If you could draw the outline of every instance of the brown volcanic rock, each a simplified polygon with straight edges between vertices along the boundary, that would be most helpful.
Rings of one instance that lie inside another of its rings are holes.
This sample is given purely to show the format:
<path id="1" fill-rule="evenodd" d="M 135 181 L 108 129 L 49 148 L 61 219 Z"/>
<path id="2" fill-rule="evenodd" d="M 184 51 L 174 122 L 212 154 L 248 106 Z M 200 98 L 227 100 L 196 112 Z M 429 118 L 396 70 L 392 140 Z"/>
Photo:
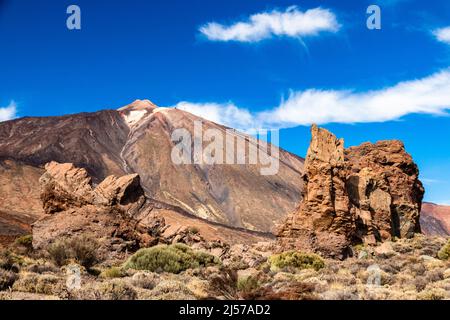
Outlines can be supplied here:
<path id="1" fill-rule="evenodd" d="M 27 165 L 21 162 L 12 160 L 0 160 L 0 244 L 6 245 L 14 241 L 15 238 L 31 233 L 31 224 L 44 214 L 39 196 L 40 192 L 38 181 L 44 170 Z"/>
<path id="2" fill-rule="evenodd" d="M 134 174 L 118 178 L 114 176 L 108 177 L 96 187 L 92 183 L 90 178 L 87 174 L 86 170 L 77 168 L 71 164 L 61 164 L 54 162 L 46 165 L 46 171 L 40 180 L 42 187 L 42 200 L 48 214 L 33 224 L 33 246 L 37 249 L 44 249 L 56 239 L 67 238 L 83 234 L 93 235 L 100 243 L 100 251 L 103 256 L 111 258 L 124 253 L 128 250 L 134 250 L 159 243 L 173 243 L 180 242 L 189 244 L 208 241 L 213 241 L 221 243 L 224 241 L 248 243 L 266 240 L 271 237 L 266 235 L 253 233 L 213 224 L 195 217 L 180 214 L 164 204 L 145 197 L 138 175 Z M 189 231 L 194 227 L 198 232 Z"/>
<path id="3" fill-rule="evenodd" d="M 450 236 L 450 206 L 439 205 L 431 203 L 422 203 L 421 220 L 421 228 L 423 233 L 427 235 L 434 236 Z"/>
<path id="4" fill-rule="evenodd" d="M 419 171 L 411 156 L 407 153 L 401 141 L 381 141 L 374 144 L 366 143 L 360 146 L 349 148 L 346 152 L 346 160 L 349 164 L 350 173 L 347 178 L 349 191 L 356 214 L 360 217 L 370 217 L 368 223 L 362 223 L 369 228 L 367 235 L 376 237 L 371 240 L 386 240 L 393 236 L 401 238 L 409 238 L 420 231 L 420 213 L 424 190 L 422 183 L 418 179 Z M 365 236 L 361 234 L 357 236 Z"/>
<path id="5" fill-rule="evenodd" d="M 73 164 L 61 164 L 53 162 L 46 165 L 46 171 L 40 180 L 42 187 L 41 199 L 45 210 L 48 216 L 36 222 L 33 226 L 33 246 L 38 249 L 45 248 L 57 238 L 65 238 L 80 234 L 91 234 L 101 241 L 104 251 L 118 251 L 135 248 L 145 244 L 149 241 L 154 241 L 144 227 L 138 228 L 138 222 L 134 217 L 146 201 L 137 175 L 131 175 L 118 178 L 111 176 L 105 179 L 97 188 L 93 187 L 91 180 L 85 169 L 76 168 Z M 137 230 L 142 229 L 142 234 Z"/>
<path id="6" fill-rule="evenodd" d="M 411 157 L 404 149 L 403 143 L 396 141 L 384 141 L 373 144 L 368 143 L 345 150 L 343 139 L 339 140 L 327 130 L 313 126 L 311 143 L 305 162 L 305 188 L 303 192 L 303 201 L 297 211 L 290 215 L 278 234 L 281 245 L 285 248 L 297 248 L 309 251 L 317 251 L 326 256 L 343 257 L 351 244 L 364 242 L 372 244 L 395 237 L 410 237 L 416 232 L 420 232 L 419 217 L 424 190 L 418 178 L 418 170 Z"/>

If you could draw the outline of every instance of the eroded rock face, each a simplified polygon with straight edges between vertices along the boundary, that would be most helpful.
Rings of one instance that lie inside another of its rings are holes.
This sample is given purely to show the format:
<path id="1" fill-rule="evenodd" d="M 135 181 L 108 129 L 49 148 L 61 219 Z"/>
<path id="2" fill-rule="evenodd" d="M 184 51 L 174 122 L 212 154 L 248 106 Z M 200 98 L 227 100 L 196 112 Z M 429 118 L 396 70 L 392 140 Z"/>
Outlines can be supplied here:
<path id="1" fill-rule="evenodd" d="M 109 176 L 95 188 L 90 177 L 84 169 L 77 168 L 72 164 L 61 164 L 52 162 L 46 165 L 46 171 L 40 179 L 41 187 L 41 198 L 47 216 L 33 224 L 33 246 L 38 249 L 45 248 L 56 239 L 70 237 L 80 234 L 88 234 L 98 239 L 104 252 L 121 252 L 127 249 L 133 249 L 158 242 L 157 236 L 164 230 L 165 221 L 150 219 L 159 222 L 153 225 L 141 225 L 137 216 L 141 214 L 151 215 L 152 206 L 147 201 L 139 182 L 139 176 L 134 174 L 121 177 Z"/>
<path id="2" fill-rule="evenodd" d="M 35 249 L 45 249 L 56 240 L 70 238 L 81 235 L 87 235 L 96 239 L 99 243 L 98 253 L 105 259 L 123 258 L 127 252 L 159 244 L 184 243 L 190 245 L 196 245 L 206 249 L 224 246 L 218 233 L 216 239 L 211 239 L 210 235 L 205 239 L 199 230 L 205 231 L 204 222 L 191 220 L 187 216 L 177 225 L 173 220 L 174 215 L 181 217 L 177 213 L 164 208 L 164 204 L 146 197 L 140 183 L 139 175 L 133 174 L 121 177 L 109 176 L 95 188 L 86 170 L 77 168 L 72 164 L 63 164 L 52 162 L 45 166 L 46 171 L 40 179 L 41 189 L 41 197 L 46 216 L 33 224 L 33 245 Z M 169 216 L 171 223 L 167 223 L 165 216 Z M 236 230 L 235 235 L 240 235 Z"/>
<path id="3" fill-rule="evenodd" d="M 303 200 L 298 209 L 287 218 L 286 223 L 280 228 L 278 236 L 283 249 L 292 248 L 319 252 L 326 256 L 337 257 L 345 257 L 351 244 L 364 242 L 371 244 L 397 237 L 409 237 L 420 230 L 419 218 L 424 190 L 418 178 L 418 169 L 400 141 L 382 141 L 375 144 L 366 143 L 358 147 L 344 149 L 344 142 L 326 130 L 312 126 L 312 138 L 305 162 Z"/>

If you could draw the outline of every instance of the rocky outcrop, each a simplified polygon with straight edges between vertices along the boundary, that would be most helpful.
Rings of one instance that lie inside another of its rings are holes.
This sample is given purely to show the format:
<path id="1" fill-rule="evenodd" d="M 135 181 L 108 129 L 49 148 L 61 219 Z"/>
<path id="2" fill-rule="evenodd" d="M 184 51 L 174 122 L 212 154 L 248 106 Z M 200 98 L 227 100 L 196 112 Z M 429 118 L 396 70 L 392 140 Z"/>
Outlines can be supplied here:
<path id="1" fill-rule="evenodd" d="M 46 171 L 40 179 L 41 187 L 41 198 L 47 216 L 33 224 L 33 246 L 38 249 L 46 247 L 56 239 L 71 237 L 80 234 L 88 234 L 99 240 L 104 253 L 122 252 L 153 244 L 158 242 L 158 237 L 164 230 L 165 224 L 164 219 L 149 219 L 155 223 L 151 225 L 143 225 L 139 223 L 138 214 L 144 214 L 151 215 L 152 207 L 148 202 L 140 185 L 138 175 L 134 174 L 121 177 L 109 176 L 95 188 L 90 177 L 84 169 L 77 168 L 72 164 L 62 164 L 51 162 L 45 166 Z"/>
<path id="2" fill-rule="evenodd" d="M 418 178 L 418 169 L 400 141 L 382 141 L 375 144 L 366 143 L 358 147 L 344 149 L 344 141 L 326 130 L 312 126 L 312 138 L 305 162 L 303 200 L 298 209 L 289 216 L 278 232 L 279 241 L 283 249 L 292 248 L 319 252 L 326 256 L 337 257 L 345 257 L 351 244 L 360 243 L 374 244 L 395 237 L 409 237 L 420 230 L 419 218 L 424 190 Z"/>
<path id="3" fill-rule="evenodd" d="M 248 231 L 212 224 L 204 220 L 176 212 L 172 207 L 145 196 L 137 173 L 120 177 L 110 176 L 95 187 L 86 170 L 78 168 L 71 164 L 63 164 L 52 162 L 45 166 L 46 171 L 40 179 L 41 189 L 41 198 L 46 215 L 33 224 L 33 246 L 37 249 L 45 249 L 57 239 L 63 239 L 81 235 L 88 235 L 98 240 L 100 245 L 99 253 L 106 258 L 114 258 L 123 256 L 127 251 L 133 251 L 141 247 L 147 247 L 161 243 L 165 244 L 180 243 L 199 246 L 203 248 L 222 247 L 224 241 L 237 242 L 243 243 L 260 241 L 266 238 L 262 235 L 253 234 Z"/>

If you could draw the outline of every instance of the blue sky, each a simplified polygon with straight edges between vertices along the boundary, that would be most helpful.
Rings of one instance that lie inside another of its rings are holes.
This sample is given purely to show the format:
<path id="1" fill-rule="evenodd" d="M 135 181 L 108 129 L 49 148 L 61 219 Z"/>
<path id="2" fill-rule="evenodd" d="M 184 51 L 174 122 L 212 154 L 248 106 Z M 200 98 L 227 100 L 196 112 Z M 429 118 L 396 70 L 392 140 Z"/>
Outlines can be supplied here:
<path id="1" fill-rule="evenodd" d="M 445 0 L 428 1 L 412 0 L 299 1 L 227 0 L 130 0 L 126 1 L 84 0 L 61 1 L 47 0 L 36 1 L 0 0 L 0 119 L 25 116 L 49 116 L 119 107 L 139 98 L 147 98 L 161 106 L 178 106 L 226 124 L 241 127 L 255 125 L 281 127 L 280 145 L 286 149 L 303 156 L 309 143 L 309 123 L 316 121 L 346 139 L 346 146 L 386 139 L 401 139 L 419 165 L 427 191 L 425 200 L 450 204 L 450 118 L 446 110 L 450 107 L 450 28 L 450 2 Z M 72 4 L 79 5 L 82 13 L 82 30 L 71 31 L 66 28 L 66 8 Z M 381 6 L 382 30 L 369 30 L 366 26 L 366 9 L 371 3 Z"/>

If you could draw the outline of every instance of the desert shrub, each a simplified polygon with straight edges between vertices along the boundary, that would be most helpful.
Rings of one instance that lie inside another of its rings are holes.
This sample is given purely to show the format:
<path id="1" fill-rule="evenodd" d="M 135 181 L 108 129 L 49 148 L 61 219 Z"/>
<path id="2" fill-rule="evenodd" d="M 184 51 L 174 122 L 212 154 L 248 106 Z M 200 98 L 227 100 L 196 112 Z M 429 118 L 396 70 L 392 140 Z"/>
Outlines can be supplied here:
<path id="1" fill-rule="evenodd" d="M 420 300 L 442 300 L 446 299 L 448 295 L 447 291 L 443 289 L 434 288 L 432 289 L 425 290 L 418 294 L 417 298 Z"/>
<path id="2" fill-rule="evenodd" d="M 110 268 L 105 270 L 101 272 L 100 276 L 104 278 L 121 278 L 125 276 L 126 275 L 123 269 L 119 267 L 112 267 Z"/>
<path id="3" fill-rule="evenodd" d="M 63 288 L 63 284 L 62 280 L 58 277 L 53 275 L 45 274 L 47 275 L 42 275 L 31 273 L 23 273 L 17 281 L 13 284 L 13 290 L 16 291 L 31 293 L 51 295 L 55 295 L 59 293 Z"/>
<path id="4" fill-rule="evenodd" d="M 414 278 L 414 284 L 416 288 L 417 291 L 420 292 L 425 289 L 428 283 L 427 279 L 423 276 L 418 276 Z"/>
<path id="5" fill-rule="evenodd" d="M 61 266 L 66 265 L 71 256 L 69 241 L 65 239 L 61 240 L 57 240 L 53 243 L 48 246 L 47 251 L 48 252 L 52 261 L 58 266 Z"/>
<path id="6" fill-rule="evenodd" d="M 20 267 L 23 263 L 24 261 L 22 257 L 16 254 L 9 250 L 4 251 L 0 252 L 0 269 L 8 270 L 9 271 L 19 272 Z"/>
<path id="7" fill-rule="evenodd" d="M 293 251 L 290 251 L 275 255 L 274 255 L 269 258 L 269 261 L 271 265 L 271 269 L 279 270 L 280 269 L 304 269 L 311 268 L 317 271 L 325 267 L 325 264 L 323 260 L 320 256 L 314 254 L 310 254 Z"/>
<path id="8" fill-rule="evenodd" d="M 450 260 L 450 238 L 447 243 L 441 248 L 438 254 L 439 259 L 444 260 Z"/>
<path id="9" fill-rule="evenodd" d="M 138 272 L 132 276 L 132 282 L 133 286 L 144 289 L 153 289 L 158 281 L 157 275 L 153 273 L 139 272 Z"/>
<path id="10" fill-rule="evenodd" d="M 196 298 L 192 291 L 187 287 L 187 283 L 175 280 L 169 280 L 165 280 L 158 283 L 156 287 L 151 291 L 151 299 L 154 300 L 193 300 Z"/>
<path id="11" fill-rule="evenodd" d="M 161 245 L 150 248 L 142 249 L 135 253 L 125 264 L 126 269 L 145 270 L 155 272 L 160 272 L 179 273 L 187 269 L 210 266 L 211 265 L 218 264 L 218 258 L 203 252 L 198 252 L 183 244 L 176 244 L 174 245 Z"/>
<path id="12" fill-rule="evenodd" d="M 99 261 L 97 253 L 98 244 L 96 240 L 90 237 L 84 235 L 68 239 L 58 239 L 47 248 L 47 251 L 52 259 L 56 265 L 60 266 L 64 266 L 72 259 L 87 269 L 89 269 Z"/>
<path id="13" fill-rule="evenodd" d="M 14 273 L 10 271 L 0 269 L 0 291 L 6 290 L 11 287 L 12 287 L 14 283 L 17 279 L 18 278 L 17 274 Z"/>
<path id="14" fill-rule="evenodd" d="M 281 288 L 276 289 L 271 286 L 264 287 L 260 287 L 254 290 L 247 292 L 242 293 L 241 296 L 244 300 L 310 300 L 315 300 L 319 298 L 314 294 L 314 285 L 300 282 L 290 282 L 283 284 Z"/>
<path id="15" fill-rule="evenodd" d="M 223 296 L 227 299 L 235 299 L 237 294 L 237 290 L 238 274 L 235 269 L 227 268 L 222 269 L 207 275 L 207 279 L 209 282 L 211 290 L 214 294 L 211 298 L 217 298 L 217 296 Z"/>
<path id="16" fill-rule="evenodd" d="M 116 279 L 111 281 L 105 282 L 98 286 L 97 291 L 99 295 L 102 300 L 134 300 L 137 298 L 137 294 L 133 287 L 124 282 L 120 280 Z"/>
<path id="17" fill-rule="evenodd" d="M 195 235 L 200 233 L 200 231 L 197 227 L 193 226 L 192 226 L 188 228 L 188 232 L 191 234 L 195 234 Z"/>
<path id="18" fill-rule="evenodd" d="M 257 278 L 252 276 L 248 276 L 248 277 L 239 278 L 237 283 L 237 287 L 240 292 L 245 294 L 251 292 L 255 290 L 260 286 L 259 282 Z"/>
<path id="19" fill-rule="evenodd" d="M 81 265 L 88 269 L 89 269 L 99 261 L 98 255 L 97 254 L 98 242 L 94 239 L 88 236 L 83 235 L 83 236 L 72 238 L 70 242 L 71 248 L 73 254 L 73 258 Z"/>
<path id="20" fill-rule="evenodd" d="M 443 272 L 443 270 L 435 269 L 434 270 L 428 271 L 425 275 L 426 278 L 428 282 L 436 282 L 440 281 L 444 279 Z"/>
<path id="21" fill-rule="evenodd" d="M 19 238 L 15 240 L 15 245 L 24 248 L 27 252 L 31 252 L 33 249 L 33 239 L 32 235 L 24 235 L 26 236 L 19 237 Z"/>
<path id="22" fill-rule="evenodd" d="M 24 271 L 38 274 L 51 273 L 56 273 L 60 270 L 55 265 L 49 262 L 41 263 L 43 262 L 37 262 L 29 265 L 23 269 Z"/>

